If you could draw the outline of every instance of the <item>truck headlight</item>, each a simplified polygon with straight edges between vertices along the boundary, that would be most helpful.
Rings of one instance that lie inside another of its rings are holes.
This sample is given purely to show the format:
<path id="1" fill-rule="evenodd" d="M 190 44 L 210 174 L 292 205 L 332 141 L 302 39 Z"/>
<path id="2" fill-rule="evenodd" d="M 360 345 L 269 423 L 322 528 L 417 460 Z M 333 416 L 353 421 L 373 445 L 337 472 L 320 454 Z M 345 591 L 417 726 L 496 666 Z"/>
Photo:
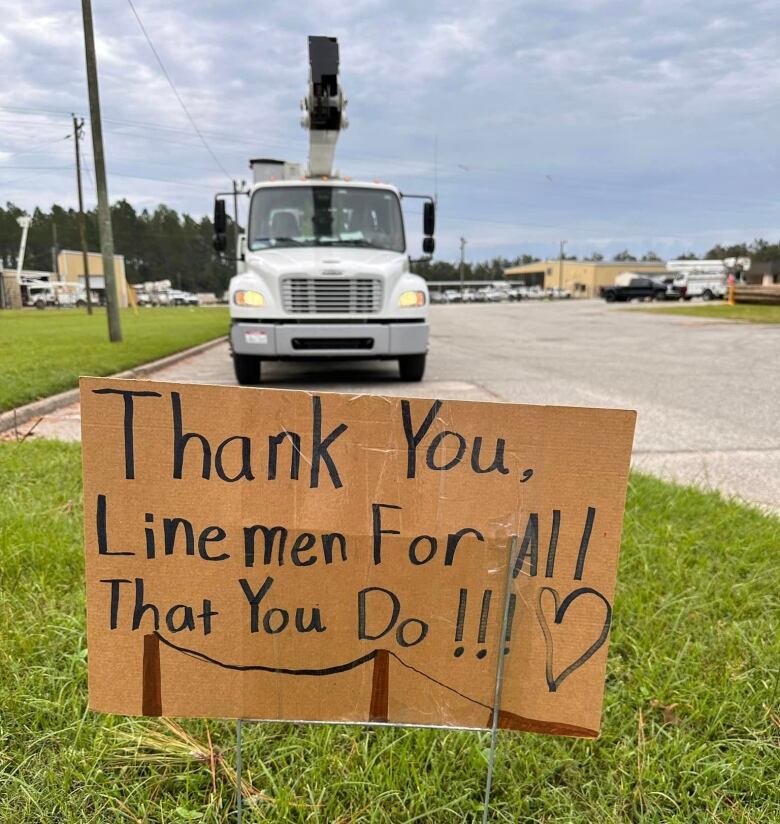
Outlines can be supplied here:
<path id="1" fill-rule="evenodd" d="M 426 302 L 426 296 L 424 291 L 407 291 L 402 293 L 399 299 L 398 305 L 403 308 L 418 307 L 424 306 Z"/>
<path id="2" fill-rule="evenodd" d="M 251 290 L 237 290 L 233 295 L 233 301 L 237 306 L 257 307 L 261 307 L 265 305 L 265 300 L 263 294 L 259 292 Z"/>

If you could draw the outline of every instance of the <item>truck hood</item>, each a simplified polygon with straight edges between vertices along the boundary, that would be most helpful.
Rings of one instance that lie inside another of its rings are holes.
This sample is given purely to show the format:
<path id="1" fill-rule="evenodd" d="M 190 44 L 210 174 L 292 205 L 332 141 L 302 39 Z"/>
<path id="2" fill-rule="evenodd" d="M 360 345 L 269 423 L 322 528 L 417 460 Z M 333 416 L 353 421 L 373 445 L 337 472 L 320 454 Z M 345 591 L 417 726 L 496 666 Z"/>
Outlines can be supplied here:
<path id="1" fill-rule="evenodd" d="M 271 249 L 258 252 L 247 252 L 245 261 L 247 270 L 277 275 L 303 272 L 322 275 L 351 275 L 372 270 L 386 272 L 391 268 L 399 267 L 407 260 L 404 254 L 386 250 L 343 247 L 293 247 L 281 249 Z"/>

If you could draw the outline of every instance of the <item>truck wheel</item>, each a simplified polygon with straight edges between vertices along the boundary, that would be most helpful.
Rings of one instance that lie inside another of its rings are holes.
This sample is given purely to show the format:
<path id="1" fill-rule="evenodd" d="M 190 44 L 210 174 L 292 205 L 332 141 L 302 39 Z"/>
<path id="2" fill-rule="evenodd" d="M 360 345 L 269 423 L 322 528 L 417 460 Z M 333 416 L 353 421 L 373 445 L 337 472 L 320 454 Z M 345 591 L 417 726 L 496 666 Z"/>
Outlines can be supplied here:
<path id="1" fill-rule="evenodd" d="M 78 299 L 76 302 L 76 307 L 78 308 L 82 308 L 86 307 L 86 303 L 83 299 Z"/>
<path id="2" fill-rule="evenodd" d="M 402 381 L 409 382 L 418 382 L 422 380 L 425 372 L 426 360 L 426 354 L 417 354 L 415 355 L 406 355 L 399 358 L 400 377 Z"/>
<path id="3" fill-rule="evenodd" d="M 36 309 L 42 310 L 46 307 L 45 301 L 39 298 L 35 300 L 34 305 Z"/>
<path id="4" fill-rule="evenodd" d="M 714 296 L 712 291 L 709 289 L 705 289 L 702 294 L 702 296 L 703 300 L 708 301 L 712 300 Z"/>
<path id="5" fill-rule="evenodd" d="M 604 297 L 605 297 L 606 302 L 615 302 L 616 298 L 616 295 L 612 292 L 607 292 Z"/>
<path id="6" fill-rule="evenodd" d="M 235 376 L 240 386 L 246 386 L 258 385 L 261 380 L 261 362 L 259 357 L 248 355 L 233 354 Z"/>

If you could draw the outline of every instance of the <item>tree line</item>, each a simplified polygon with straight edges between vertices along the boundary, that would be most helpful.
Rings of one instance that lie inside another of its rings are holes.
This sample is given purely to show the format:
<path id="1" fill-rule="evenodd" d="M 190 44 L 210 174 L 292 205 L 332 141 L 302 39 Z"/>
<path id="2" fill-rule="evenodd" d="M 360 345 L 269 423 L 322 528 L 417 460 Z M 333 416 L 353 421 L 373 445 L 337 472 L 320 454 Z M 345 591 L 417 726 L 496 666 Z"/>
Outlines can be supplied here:
<path id="1" fill-rule="evenodd" d="M 223 292 L 234 270 L 234 264 L 220 260 L 213 250 L 213 224 L 209 217 L 194 218 L 161 204 L 152 211 L 145 209 L 138 211 L 126 200 L 119 200 L 111 206 L 115 253 L 124 256 L 127 279 L 131 283 L 170 279 L 174 287 L 195 292 Z M 48 213 L 38 208 L 33 212 L 24 262 L 24 269 L 53 271 L 52 248 L 77 250 L 81 248 L 77 210 L 53 205 Z M 0 264 L 14 268 L 18 255 L 21 230 L 15 220 L 25 212 L 11 203 L 7 203 L 5 208 L 0 207 Z M 95 209 L 85 213 L 88 251 L 99 251 L 97 214 Z"/>
<path id="2" fill-rule="evenodd" d="M 196 218 L 161 204 L 153 210 L 137 210 L 124 198 L 111 206 L 115 252 L 124 256 L 126 272 L 129 282 L 169 279 L 175 287 L 189 291 L 223 293 L 234 270 L 234 264 L 219 259 L 212 249 L 213 225 L 209 217 Z M 24 265 L 26 269 L 53 271 L 52 248 L 80 250 L 78 212 L 54 204 L 48 212 L 38 209 L 33 212 Z M 20 230 L 16 221 L 25 212 L 11 202 L 0 207 L 0 264 L 10 268 L 15 267 L 19 248 Z M 505 268 L 536 262 L 539 258 L 527 253 L 511 259 L 499 256 L 483 262 L 464 261 L 463 276 L 465 280 L 501 280 Z M 749 256 L 755 261 L 780 260 L 780 243 L 772 243 L 760 238 L 752 242 L 725 246 L 718 244 L 704 254 L 705 258 Z M 414 270 L 430 281 L 459 280 L 461 264 L 437 259 L 414 264 Z M 96 209 L 86 212 L 87 249 L 97 252 L 99 245 Z M 639 256 L 625 248 L 611 257 L 616 261 L 661 261 L 660 257 L 651 250 Z M 595 252 L 580 259 L 595 262 L 604 260 L 602 253 Z M 676 259 L 694 259 L 698 256 L 689 251 L 678 255 Z M 577 260 L 577 256 L 565 256 L 565 260 Z"/>

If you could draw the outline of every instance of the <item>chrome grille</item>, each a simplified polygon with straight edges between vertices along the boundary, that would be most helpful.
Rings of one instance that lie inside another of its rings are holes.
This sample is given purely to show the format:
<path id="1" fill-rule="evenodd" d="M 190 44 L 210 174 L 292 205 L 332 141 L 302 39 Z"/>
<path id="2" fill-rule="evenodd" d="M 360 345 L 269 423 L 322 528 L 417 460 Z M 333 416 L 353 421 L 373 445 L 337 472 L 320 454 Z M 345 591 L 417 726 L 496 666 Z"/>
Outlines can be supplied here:
<path id="1" fill-rule="evenodd" d="M 378 278 L 361 277 L 355 278 L 322 278 L 292 277 L 282 280 L 282 298 L 284 310 L 289 313 L 312 314 L 336 313 L 341 314 L 367 314 L 380 312 L 382 305 L 382 280 Z"/>

